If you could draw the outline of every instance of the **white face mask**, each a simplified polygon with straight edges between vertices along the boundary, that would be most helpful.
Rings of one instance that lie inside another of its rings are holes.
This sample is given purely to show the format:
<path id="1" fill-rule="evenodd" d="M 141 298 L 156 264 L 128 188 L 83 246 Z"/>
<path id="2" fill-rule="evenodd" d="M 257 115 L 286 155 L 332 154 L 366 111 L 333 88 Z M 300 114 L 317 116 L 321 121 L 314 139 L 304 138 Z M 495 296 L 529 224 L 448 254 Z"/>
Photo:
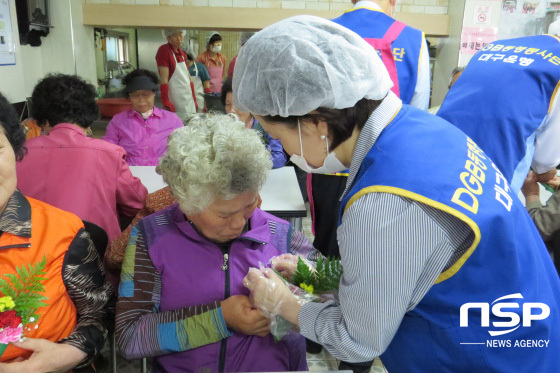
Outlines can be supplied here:
<path id="1" fill-rule="evenodd" d="M 219 46 L 214 46 L 212 49 L 212 51 L 216 53 L 220 52 L 222 48 L 221 45 Z"/>
<path id="2" fill-rule="evenodd" d="M 339 161 L 334 152 L 329 152 L 329 148 L 328 137 L 325 137 L 327 148 L 327 156 L 324 161 L 323 166 L 316 168 L 311 167 L 303 156 L 303 152 L 300 123 L 298 118 L 298 127 L 300 142 L 301 155 L 297 155 L 295 154 L 290 157 L 290 161 L 298 166 L 299 168 L 308 173 L 316 173 L 320 174 L 333 173 L 339 172 L 348 168 Z"/>

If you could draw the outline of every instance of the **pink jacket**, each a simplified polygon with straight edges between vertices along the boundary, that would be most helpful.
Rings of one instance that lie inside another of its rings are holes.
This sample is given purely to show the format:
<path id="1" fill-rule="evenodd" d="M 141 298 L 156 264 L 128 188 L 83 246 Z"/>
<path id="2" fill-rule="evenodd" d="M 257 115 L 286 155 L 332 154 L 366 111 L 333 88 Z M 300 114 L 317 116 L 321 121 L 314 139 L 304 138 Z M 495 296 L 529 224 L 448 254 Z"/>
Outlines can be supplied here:
<path id="1" fill-rule="evenodd" d="M 152 115 L 145 121 L 140 114 L 133 110 L 122 112 L 114 116 L 107 127 L 105 135 L 102 139 L 120 146 L 127 152 L 126 161 L 131 166 L 154 166 L 158 165 L 159 159 L 166 151 L 167 137 L 176 129 L 183 126 L 181 119 L 174 113 L 154 107 Z"/>
<path id="2" fill-rule="evenodd" d="M 28 152 L 23 161 L 17 164 L 18 187 L 24 195 L 43 201 L 61 209 L 69 211 L 84 219 L 101 226 L 107 233 L 110 241 L 120 234 L 118 214 L 133 217 L 142 207 L 148 192 L 139 179 L 132 175 L 125 159 L 126 153 L 122 148 L 99 139 L 88 138 L 79 126 L 61 122 L 48 134 L 31 139 L 26 142 Z"/>

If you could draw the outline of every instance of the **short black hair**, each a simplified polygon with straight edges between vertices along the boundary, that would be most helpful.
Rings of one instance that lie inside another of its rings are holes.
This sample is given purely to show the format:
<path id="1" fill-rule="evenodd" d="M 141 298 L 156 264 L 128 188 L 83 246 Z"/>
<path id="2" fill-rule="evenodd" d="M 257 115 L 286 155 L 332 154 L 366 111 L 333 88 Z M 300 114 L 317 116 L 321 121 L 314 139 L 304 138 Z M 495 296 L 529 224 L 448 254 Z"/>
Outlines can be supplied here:
<path id="1" fill-rule="evenodd" d="M 38 125 L 44 126 L 48 123 L 52 128 L 60 123 L 72 123 L 84 128 L 90 127 L 94 120 L 99 119 L 99 109 L 95 101 L 97 94 L 95 87 L 83 79 L 75 75 L 55 74 L 49 74 L 36 85 L 33 91 L 31 99 L 31 116 L 37 120 Z"/>
<path id="2" fill-rule="evenodd" d="M 25 135 L 20 123 L 16 112 L 14 108 L 0 92 L 0 123 L 8 140 L 14 151 L 17 161 L 21 161 L 28 150 L 24 147 Z"/>
<path id="3" fill-rule="evenodd" d="M 228 93 L 231 92 L 233 92 L 232 83 L 232 78 L 228 78 L 223 84 L 222 87 L 220 99 L 225 108 L 226 102 L 225 104 L 227 92 Z"/>
<path id="4" fill-rule="evenodd" d="M 137 77 L 143 76 L 147 76 L 154 84 L 159 85 L 159 79 L 158 75 L 151 71 L 146 69 L 139 68 L 132 71 L 123 77 L 122 82 L 123 85 L 126 86 L 130 84 L 131 80 L 132 80 Z"/>
<path id="5" fill-rule="evenodd" d="M 216 33 L 217 34 L 212 35 L 208 42 L 207 46 L 209 47 L 211 45 L 218 41 L 222 41 L 222 39 L 221 35 Z"/>
<path id="6" fill-rule="evenodd" d="M 330 149 L 334 149 L 351 136 L 355 128 L 361 130 L 373 111 L 378 107 L 382 100 L 373 100 L 362 98 L 352 107 L 341 109 L 323 108 L 321 107 L 315 110 L 316 113 L 312 113 L 301 116 L 292 116 L 286 117 L 266 115 L 262 117 L 266 122 L 277 123 L 281 123 L 291 128 L 297 127 L 298 120 L 311 122 L 317 124 L 319 120 L 327 122 L 329 133 L 333 139 Z"/>

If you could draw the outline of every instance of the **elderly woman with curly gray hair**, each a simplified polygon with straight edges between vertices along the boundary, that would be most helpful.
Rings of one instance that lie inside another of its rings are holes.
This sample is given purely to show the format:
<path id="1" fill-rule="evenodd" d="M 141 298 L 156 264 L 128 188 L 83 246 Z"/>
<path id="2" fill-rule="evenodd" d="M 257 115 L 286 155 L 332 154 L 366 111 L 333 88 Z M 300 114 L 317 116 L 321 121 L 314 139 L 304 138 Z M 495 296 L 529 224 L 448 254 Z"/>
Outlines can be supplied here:
<path id="1" fill-rule="evenodd" d="M 259 192 L 271 167 L 268 151 L 255 131 L 245 129 L 244 123 L 230 115 L 202 116 L 192 119 L 188 126 L 175 130 L 170 137 L 166 155 L 160 160 L 159 169 L 177 203 L 143 219 L 132 229 L 122 268 L 116 324 L 117 343 L 127 358 L 154 357 L 154 372 L 171 371 L 197 372 L 201 369 L 211 371 L 250 372 L 307 370 L 304 339 L 294 334 L 277 343 L 269 332 L 269 320 L 253 307 L 242 281 L 249 269 L 285 253 L 299 254 L 309 258 L 317 253 L 302 233 L 292 228 L 290 224 L 257 208 Z"/>

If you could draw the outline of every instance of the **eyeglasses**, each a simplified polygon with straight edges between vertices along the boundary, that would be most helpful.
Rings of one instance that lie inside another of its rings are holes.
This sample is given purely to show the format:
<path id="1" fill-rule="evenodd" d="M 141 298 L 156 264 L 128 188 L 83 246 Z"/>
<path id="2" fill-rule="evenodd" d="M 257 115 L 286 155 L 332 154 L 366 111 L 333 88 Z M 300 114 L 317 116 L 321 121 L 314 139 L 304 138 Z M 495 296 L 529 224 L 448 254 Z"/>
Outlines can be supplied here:
<path id="1" fill-rule="evenodd" d="M 145 91 L 143 92 L 136 92 L 129 94 L 129 97 L 132 99 L 141 99 L 139 98 L 147 99 L 151 97 L 151 96 L 155 94 L 155 92 L 151 91 Z"/>

